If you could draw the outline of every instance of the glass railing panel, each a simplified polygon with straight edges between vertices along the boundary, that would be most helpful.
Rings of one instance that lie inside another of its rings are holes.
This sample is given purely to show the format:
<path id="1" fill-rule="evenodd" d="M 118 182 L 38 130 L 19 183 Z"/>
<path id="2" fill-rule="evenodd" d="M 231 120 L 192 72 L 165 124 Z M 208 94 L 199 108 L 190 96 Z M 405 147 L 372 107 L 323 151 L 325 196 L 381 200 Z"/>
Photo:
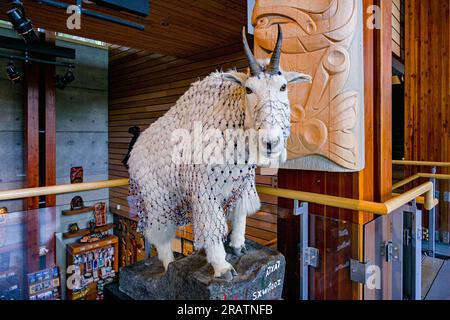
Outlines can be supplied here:
<path id="1" fill-rule="evenodd" d="M 446 259 L 450 258 L 450 182 L 446 179 L 421 178 L 393 191 L 399 193 L 404 192 L 410 189 L 419 183 L 426 181 L 433 181 L 435 188 L 435 197 L 439 200 L 439 204 L 434 208 L 434 219 L 432 213 L 425 210 L 422 220 L 423 228 L 423 246 L 424 254 L 431 257 Z M 418 166 L 413 166 L 393 165 L 393 182 L 395 183 L 411 176 L 416 173 L 423 173 L 430 174 L 434 173 L 447 175 L 450 173 L 450 169 L 446 167 Z M 428 241 L 434 241 L 434 245 Z M 421 205 L 418 206 L 423 209 Z M 434 228 L 433 225 L 433 219 L 434 221 Z"/>
<path id="2" fill-rule="evenodd" d="M 310 300 L 350 300 L 355 298 L 354 287 L 355 283 L 350 280 L 350 260 L 356 258 L 360 241 L 358 231 L 358 225 L 348 221 L 321 216 L 313 214 L 309 216 L 309 232 L 310 246 L 317 248 L 319 251 L 319 265 L 315 268 L 310 268 L 309 277 L 310 288 L 309 293 Z"/>
<path id="3" fill-rule="evenodd" d="M 114 217 L 110 209 L 108 189 L 65 194 L 56 196 L 56 207 L 23 210 L 24 200 L 0 201 L 0 208 L 4 208 L 0 218 L 0 299 L 25 299 L 40 300 L 63 299 L 103 299 L 103 284 L 115 280 L 119 265 L 119 240 L 115 233 Z M 85 287 L 96 288 L 90 296 Z M 79 285 L 73 286 L 74 278 Z"/>
<path id="4" fill-rule="evenodd" d="M 55 218 L 56 208 L 44 208 L 34 210 L 11 212 L 4 211 L 0 216 L 0 300 L 12 300 L 35 299 L 58 299 L 62 296 L 59 289 L 54 291 L 53 286 L 60 288 L 60 274 L 59 269 L 52 270 L 56 266 L 55 259 Z M 53 279 L 57 279 L 53 284 Z"/>
<path id="5" fill-rule="evenodd" d="M 364 300 L 420 300 L 422 293 L 422 212 L 413 203 L 404 206 L 386 216 L 379 216 L 374 220 L 364 225 L 364 261 L 366 262 L 367 278 L 364 288 Z"/>
<path id="6" fill-rule="evenodd" d="M 16 213 L 0 214 L 0 300 L 19 300 L 24 299 L 26 291 L 25 279 L 25 275 L 28 269 L 27 264 L 26 226 L 25 221 L 25 214 L 22 212 L 14 212 Z"/>

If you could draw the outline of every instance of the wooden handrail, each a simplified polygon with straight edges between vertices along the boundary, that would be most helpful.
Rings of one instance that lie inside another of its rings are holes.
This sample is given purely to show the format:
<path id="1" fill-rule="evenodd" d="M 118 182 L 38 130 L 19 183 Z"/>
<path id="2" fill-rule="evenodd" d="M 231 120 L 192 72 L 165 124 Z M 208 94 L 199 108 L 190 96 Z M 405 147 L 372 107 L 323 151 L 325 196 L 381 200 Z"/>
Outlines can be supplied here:
<path id="1" fill-rule="evenodd" d="M 0 201 L 8 200 L 12 200 L 23 199 L 31 197 L 36 197 L 49 195 L 53 195 L 93 190 L 123 186 L 128 186 L 129 182 L 129 179 L 117 179 L 113 180 L 109 180 L 83 183 L 51 186 L 22 189 L 11 190 L 5 191 L 0 191 Z"/>
<path id="2" fill-rule="evenodd" d="M 406 192 L 383 203 L 352 199 L 326 195 L 285 189 L 261 186 L 257 186 L 258 192 L 263 194 L 318 204 L 345 209 L 369 212 L 380 215 L 386 215 L 392 212 L 420 196 L 424 195 L 425 209 L 430 210 L 437 205 L 437 201 L 434 197 L 434 187 L 431 182 L 427 182 Z M 63 185 L 4 191 L 0 191 L 0 201 L 9 200 L 14 200 L 40 196 L 61 194 L 124 186 L 128 185 L 129 179 L 117 179 L 112 180 Z"/>
<path id="3" fill-rule="evenodd" d="M 279 239 L 275 238 L 271 240 L 270 240 L 265 243 L 264 242 L 264 246 L 270 247 L 271 246 L 277 244 L 278 240 Z"/>
<path id="4" fill-rule="evenodd" d="M 425 195 L 425 202 L 424 206 L 426 210 L 430 210 L 437 205 L 437 199 L 434 199 L 434 187 L 431 182 L 427 182 L 406 192 L 383 203 L 379 203 L 370 201 L 352 199 L 326 195 L 299 191 L 261 186 L 257 186 L 258 192 L 264 194 L 295 200 L 303 201 L 323 205 L 356 211 L 361 211 L 368 212 L 380 215 L 387 215 L 420 196 Z"/>
<path id="5" fill-rule="evenodd" d="M 450 180 L 450 175 L 444 174 L 421 173 L 420 173 L 418 173 L 398 182 L 393 185 L 393 190 L 395 190 L 412 182 L 420 178 L 424 178 L 440 180 Z"/>
<path id="6" fill-rule="evenodd" d="M 403 160 L 394 160 L 393 159 L 392 164 L 396 165 L 411 166 L 420 166 L 439 167 L 450 167 L 450 162 L 443 162 L 423 161 Z"/>

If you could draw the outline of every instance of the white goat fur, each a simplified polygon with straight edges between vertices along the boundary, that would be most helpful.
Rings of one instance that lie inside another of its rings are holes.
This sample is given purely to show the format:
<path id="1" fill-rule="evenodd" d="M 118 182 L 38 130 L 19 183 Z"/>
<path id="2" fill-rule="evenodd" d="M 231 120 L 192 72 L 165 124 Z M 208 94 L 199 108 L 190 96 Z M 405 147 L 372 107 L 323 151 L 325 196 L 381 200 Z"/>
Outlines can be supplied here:
<path id="1" fill-rule="evenodd" d="M 261 77 L 249 78 L 244 74 L 232 71 L 228 73 L 216 72 L 193 85 L 164 116 L 160 118 L 141 134 L 131 153 L 128 164 L 131 182 L 131 195 L 136 197 L 140 218 L 139 230 L 143 231 L 148 241 L 157 247 L 159 257 L 166 268 L 173 259 L 171 244 L 176 232 L 176 227 L 192 223 L 196 250 L 205 247 L 208 260 L 212 265 L 216 276 L 220 276 L 234 269 L 225 259 L 224 241 L 228 233 L 227 218 L 233 221 L 233 229 L 230 239 L 230 246 L 237 249 L 243 248 L 245 244 L 245 229 L 246 217 L 255 213 L 260 209 L 260 201 L 255 186 L 255 163 L 223 165 L 195 164 L 177 165 L 172 160 L 176 141 L 172 140 L 172 132 L 182 128 L 192 133 L 195 122 L 202 122 L 203 130 L 218 129 L 224 133 L 227 129 L 242 129 L 262 120 L 255 117 L 248 125 L 248 107 L 255 108 L 262 102 L 246 93 L 244 87 L 246 80 L 253 81 L 253 90 L 258 94 L 259 100 L 268 100 L 270 105 L 266 111 L 272 124 L 289 133 L 290 116 L 288 96 L 285 92 L 278 97 L 279 87 L 289 82 L 285 75 L 270 76 L 263 73 Z M 274 104 L 283 110 L 279 115 L 273 114 Z M 290 78 L 294 79 L 294 73 L 289 73 Z M 237 81 L 230 81 L 230 75 Z M 260 104 L 259 109 L 265 109 Z"/>

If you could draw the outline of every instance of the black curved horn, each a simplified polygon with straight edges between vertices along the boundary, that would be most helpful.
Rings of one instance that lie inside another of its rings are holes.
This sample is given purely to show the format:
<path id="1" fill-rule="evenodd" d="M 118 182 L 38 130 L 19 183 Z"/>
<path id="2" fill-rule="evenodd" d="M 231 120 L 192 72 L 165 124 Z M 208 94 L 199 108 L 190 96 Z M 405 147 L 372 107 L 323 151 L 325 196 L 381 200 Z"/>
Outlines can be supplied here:
<path id="1" fill-rule="evenodd" d="M 261 72 L 261 68 L 259 64 L 253 54 L 250 48 L 247 40 L 245 26 L 243 29 L 243 38 L 244 48 L 249 64 L 250 71 L 252 76 L 256 76 L 257 75 Z"/>
<path id="2" fill-rule="evenodd" d="M 274 49 L 273 54 L 271 58 L 270 63 L 267 69 L 268 73 L 271 74 L 277 74 L 280 70 L 280 63 L 283 38 L 282 30 L 279 24 L 278 25 L 278 35 L 276 45 Z"/>

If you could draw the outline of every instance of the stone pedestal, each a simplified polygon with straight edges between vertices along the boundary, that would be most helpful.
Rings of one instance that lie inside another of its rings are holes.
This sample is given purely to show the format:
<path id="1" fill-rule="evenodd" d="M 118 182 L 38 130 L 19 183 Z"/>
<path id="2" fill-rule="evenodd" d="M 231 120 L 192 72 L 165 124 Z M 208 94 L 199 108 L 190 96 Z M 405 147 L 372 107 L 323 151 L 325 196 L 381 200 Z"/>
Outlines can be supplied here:
<path id="1" fill-rule="evenodd" d="M 285 268 L 285 258 L 279 252 L 249 241 L 246 244 L 248 250 L 246 254 L 238 257 L 227 253 L 227 259 L 234 267 L 238 273 L 231 282 L 214 278 L 212 267 L 207 261 L 203 251 L 178 259 L 169 265 L 168 272 L 164 273 L 163 264 L 155 257 L 151 258 L 121 269 L 119 287 L 120 291 L 137 300 L 276 300 L 281 299 Z"/>

